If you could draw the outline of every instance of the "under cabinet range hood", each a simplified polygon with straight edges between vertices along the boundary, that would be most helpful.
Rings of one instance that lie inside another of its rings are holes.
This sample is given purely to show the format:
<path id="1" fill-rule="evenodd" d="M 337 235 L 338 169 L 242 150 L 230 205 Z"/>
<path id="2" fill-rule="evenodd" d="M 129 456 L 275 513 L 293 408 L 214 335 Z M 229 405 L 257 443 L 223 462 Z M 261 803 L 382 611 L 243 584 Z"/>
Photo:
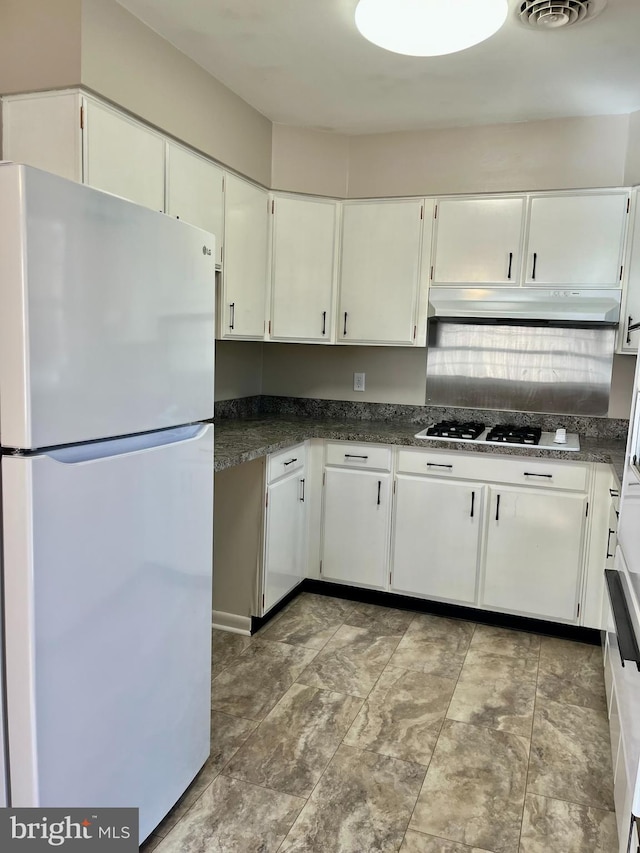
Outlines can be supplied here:
<path id="1" fill-rule="evenodd" d="M 555 290 L 493 287 L 489 288 L 432 288 L 430 292 L 430 313 L 427 354 L 426 404 L 470 408 L 584 415 L 607 415 L 616 331 L 620 312 L 620 292 L 613 290 Z"/>
<path id="2" fill-rule="evenodd" d="M 615 327 L 619 323 L 621 296 L 620 291 L 611 289 L 559 289 L 508 287 L 462 288 L 432 287 L 429 296 L 429 318 L 436 320 L 449 320 L 461 322 L 516 322 L 521 324 L 538 323 L 573 326 L 584 324 Z"/>

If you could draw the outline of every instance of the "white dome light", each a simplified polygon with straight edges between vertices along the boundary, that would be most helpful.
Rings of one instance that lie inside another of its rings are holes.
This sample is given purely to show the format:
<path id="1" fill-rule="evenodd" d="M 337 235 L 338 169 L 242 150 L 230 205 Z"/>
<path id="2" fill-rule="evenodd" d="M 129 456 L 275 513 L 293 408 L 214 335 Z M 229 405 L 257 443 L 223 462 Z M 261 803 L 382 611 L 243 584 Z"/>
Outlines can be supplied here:
<path id="1" fill-rule="evenodd" d="M 508 11 L 508 0 L 360 0 L 355 13 L 355 22 L 358 29 L 365 38 L 376 45 L 392 52 L 413 56 L 436 56 L 457 52 L 484 41 L 500 29 L 506 19 Z"/>

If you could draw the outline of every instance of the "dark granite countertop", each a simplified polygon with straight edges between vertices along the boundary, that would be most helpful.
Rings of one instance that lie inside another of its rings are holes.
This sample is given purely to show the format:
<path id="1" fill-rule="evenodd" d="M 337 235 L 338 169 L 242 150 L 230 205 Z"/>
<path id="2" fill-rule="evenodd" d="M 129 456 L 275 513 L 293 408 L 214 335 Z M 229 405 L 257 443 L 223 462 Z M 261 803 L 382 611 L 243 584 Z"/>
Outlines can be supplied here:
<path id="1" fill-rule="evenodd" d="M 215 422 L 215 470 L 219 471 L 277 451 L 311 438 L 344 440 L 467 452 L 556 459 L 611 464 L 621 480 L 624 465 L 625 443 L 622 439 L 607 437 L 581 436 L 581 449 L 577 452 L 554 450 L 543 450 L 536 447 L 523 448 L 501 445 L 434 441 L 415 439 L 414 434 L 424 427 L 413 423 L 393 421 L 341 420 L 326 419 L 260 417 L 256 418 L 224 419 Z"/>

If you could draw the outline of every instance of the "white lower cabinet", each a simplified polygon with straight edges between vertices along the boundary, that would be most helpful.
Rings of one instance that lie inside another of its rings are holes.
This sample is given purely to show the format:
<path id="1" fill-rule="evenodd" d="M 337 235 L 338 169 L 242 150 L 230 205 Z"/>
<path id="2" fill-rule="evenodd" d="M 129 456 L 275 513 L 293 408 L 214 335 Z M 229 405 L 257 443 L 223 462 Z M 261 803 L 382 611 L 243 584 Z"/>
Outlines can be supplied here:
<path id="1" fill-rule="evenodd" d="M 586 496 L 582 494 L 553 493 L 543 490 L 495 486 L 488 489 L 488 523 L 483 586 L 480 602 L 485 608 L 509 611 L 564 622 L 576 622 L 578 617 L 579 585 L 581 577 L 583 535 L 586 517 Z"/>
<path id="2" fill-rule="evenodd" d="M 390 474 L 386 472 L 326 467 L 323 501 L 323 538 L 321 564 L 322 579 L 379 589 L 387 589 L 390 518 Z"/>
<path id="3" fill-rule="evenodd" d="M 302 468 L 268 486 L 265 527 L 265 545 L 263 601 L 263 613 L 267 612 L 285 595 L 300 583 L 304 575 L 304 559 L 306 539 L 305 472 Z"/>
<path id="4" fill-rule="evenodd" d="M 479 548 L 485 487 L 479 484 L 452 482 L 439 479 L 398 474 L 396 481 L 392 552 L 392 574 L 391 587 L 393 591 L 473 604 L 476 600 L 476 582 L 479 558 Z"/>

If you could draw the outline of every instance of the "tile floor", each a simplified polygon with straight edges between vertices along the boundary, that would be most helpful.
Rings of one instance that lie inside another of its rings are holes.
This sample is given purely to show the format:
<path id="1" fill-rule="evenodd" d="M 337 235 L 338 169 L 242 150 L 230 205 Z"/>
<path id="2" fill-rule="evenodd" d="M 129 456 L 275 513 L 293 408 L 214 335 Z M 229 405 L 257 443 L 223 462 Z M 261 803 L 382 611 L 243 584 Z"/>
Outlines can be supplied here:
<path id="1" fill-rule="evenodd" d="M 209 760 L 185 795 L 142 847 L 147 853 L 370 853 L 615 853 L 617 844 L 613 806 L 611 761 L 600 648 L 433 616 L 383 608 L 302 593 L 253 638 L 213 631 L 212 750 Z"/>

